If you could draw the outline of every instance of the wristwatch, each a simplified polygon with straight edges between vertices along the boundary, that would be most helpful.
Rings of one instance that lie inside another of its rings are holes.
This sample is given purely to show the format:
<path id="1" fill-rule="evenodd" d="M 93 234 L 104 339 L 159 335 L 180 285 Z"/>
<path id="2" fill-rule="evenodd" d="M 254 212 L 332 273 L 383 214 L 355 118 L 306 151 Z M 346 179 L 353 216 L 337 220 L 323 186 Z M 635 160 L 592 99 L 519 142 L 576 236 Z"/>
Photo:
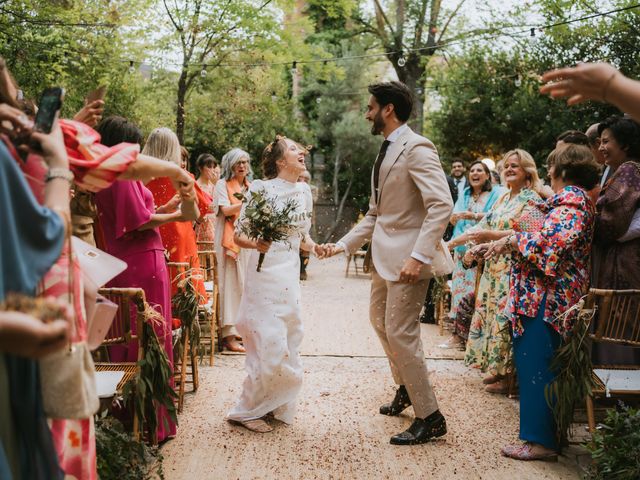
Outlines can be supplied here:
<path id="1" fill-rule="evenodd" d="M 67 168 L 57 167 L 53 167 L 55 168 L 50 168 L 47 172 L 45 176 L 45 181 L 46 183 L 56 178 L 66 179 L 71 185 L 74 181 L 74 174 Z"/>

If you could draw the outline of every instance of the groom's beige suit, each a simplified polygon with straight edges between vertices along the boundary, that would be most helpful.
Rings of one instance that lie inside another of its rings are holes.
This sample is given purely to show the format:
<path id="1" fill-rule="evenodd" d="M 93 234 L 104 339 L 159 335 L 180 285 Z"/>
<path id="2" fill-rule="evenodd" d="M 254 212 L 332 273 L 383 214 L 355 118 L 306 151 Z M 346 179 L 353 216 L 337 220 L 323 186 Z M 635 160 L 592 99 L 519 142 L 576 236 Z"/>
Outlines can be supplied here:
<path id="1" fill-rule="evenodd" d="M 432 274 L 429 266 L 437 255 L 444 255 L 439 246 L 453 207 L 452 199 L 436 148 L 431 141 L 415 133 L 404 124 L 388 136 L 390 143 L 380 166 L 377 193 L 372 173 L 372 193 L 367 214 L 351 231 L 337 243 L 344 246 L 347 254 L 354 252 L 366 242 L 371 241 L 372 279 L 370 306 L 370 320 L 380 339 L 389 361 L 395 383 L 406 387 L 417 418 L 425 418 L 439 408 L 430 384 L 420 336 L 419 315 Z M 403 265 L 410 256 L 424 262 L 419 282 L 412 284 L 398 282 Z"/>

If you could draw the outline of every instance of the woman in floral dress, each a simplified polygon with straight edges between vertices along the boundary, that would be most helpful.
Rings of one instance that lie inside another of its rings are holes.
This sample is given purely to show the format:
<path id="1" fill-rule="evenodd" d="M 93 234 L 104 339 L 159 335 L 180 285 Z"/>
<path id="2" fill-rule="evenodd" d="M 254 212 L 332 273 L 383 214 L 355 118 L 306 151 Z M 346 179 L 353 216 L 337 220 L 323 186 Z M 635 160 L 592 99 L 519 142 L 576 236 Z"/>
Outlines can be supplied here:
<path id="1" fill-rule="evenodd" d="M 466 243 L 469 239 L 465 232 L 484 218 L 504 191 L 501 186 L 492 186 L 490 169 L 479 160 L 470 164 L 468 183 L 456 202 L 450 222 L 454 227 L 452 240 L 448 243 L 449 249 L 453 249 L 455 265 L 452 276 L 452 297 L 450 315 L 452 319 L 456 318 L 458 311 L 458 306 L 463 297 L 475 291 L 477 268 L 465 269 L 462 263 L 462 259 L 467 249 Z M 447 348 L 465 344 L 468 329 L 464 332 L 454 331 L 453 335 L 442 347 Z"/>
<path id="2" fill-rule="evenodd" d="M 597 184 L 599 168 L 589 148 L 577 144 L 553 150 L 548 159 L 552 190 L 556 194 L 539 207 L 545 215 L 542 225 L 534 231 L 514 233 L 496 242 L 488 249 L 486 256 L 490 256 L 497 252 L 512 251 L 511 285 L 508 312 L 513 332 L 514 357 L 520 388 L 520 438 L 525 443 L 507 446 L 502 449 L 503 455 L 520 460 L 555 460 L 560 447 L 558 432 L 552 409 L 548 405 L 545 390 L 558 374 L 550 366 L 563 337 L 570 335 L 577 316 L 577 310 L 571 310 L 589 288 L 591 242 L 593 238 L 595 211 L 587 192 Z"/>
<path id="3" fill-rule="evenodd" d="M 475 311 L 471 322 L 465 357 L 465 364 L 479 368 L 490 375 L 482 381 L 487 385 L 486 390 L 492 393 L 505 393 L 507 386 L 505 378 L 511 350 L 511 340 L 507 325 L 508 316 L 505 310 L 509 292 L 509 277 L 511 266 L 511 255 L 507 252 L 486 261 L 478 290 L 475 306 Z M 530 154 L 519 148 L 507 153 L 504 158 L 503 180 L 510 190 L 501 196 L 490 213 L 471 231 L 467 232 L 469 239 L 477 244 L 500 240 L 513 232 L 514 224 L 532 202 L 537 204 L 541 199 L 535 190 L 540 182 L 534 161 Z M 472 248 L 467 255 L 475 252 Z"/>

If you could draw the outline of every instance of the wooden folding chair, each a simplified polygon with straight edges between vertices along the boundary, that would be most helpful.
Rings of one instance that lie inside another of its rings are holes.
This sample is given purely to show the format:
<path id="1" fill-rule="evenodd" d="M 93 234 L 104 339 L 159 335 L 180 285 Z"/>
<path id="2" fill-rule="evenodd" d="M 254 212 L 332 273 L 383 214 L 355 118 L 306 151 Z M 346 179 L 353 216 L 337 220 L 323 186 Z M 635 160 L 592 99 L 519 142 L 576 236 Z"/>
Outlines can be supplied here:
<path id="1" fill-rule="evenodd" d="M 348 277 L 350 272 L 350 267 L 353 265 L 356 277 L 359 273 L 359 269 L 364 274 L 369 273 L 365 269 L 365 261 L 367 254 L 368 250 L 363 248 L 357 251 L 351 255 L 347 255 L 347 259 L 345 273 L 345 277 Z M 358 261 L 360 261 L 362 265 L 358 266 Z M 367 246 L 368 244 L 364 245 Z"/>
<path id="2" fill-rule="evenodd" d="M 107 361 L 96 362 L 95 367 L 98 378 L 102 372 L 123 372 L 124 374 L 117 386 L 116 392 L 121 395 L 124 385 L 135 377 L 139 370 L 137 362 L 119 362 L 115 363 L 108 361 L 108 351 L 105 347 L 121 346 L 128 347 L 131 341 L 137 341 L 138 345 L 137 360 L 141 360 L 145 357 L 144 342 L 140 341 L 138 335 L 142 331 L 146 304 L 144 291 L 139 288 L 101 288 L 99 293 L 119 306 L 113 322 L 100 348 L 106 350 L 105 357 Z M 133 411 L 133 436 L 138 440 L 140 436 L 139 420 L 134 406 Z M 131 327 L 135 322 L 135 332 Z M 132 311 L 136 313 L 132 320 Z"/>
<path id="3" fill-rule="evenodd" d="M 436 321 L 439 327 L 439 334 L 440 336 L 444 335 L 445 319 L 450 312 L 452 295 L 451 289 L 446 278 L 442 278 L 442 290 L 439 296 L 436 304 L 434 313 Z M 432 279 L 432 281 L 436 281 L 436 279 Z"/>
<path id="4" fill-rule="evenodd" d="M 212 248 L 211 250 L 199 249 L 198 254 L 200 266 L 202 273 L 206 291 L 210 296 L 211 301 L 206 305 L 200 305 L 199 310 L 198 319 L 203 321 L 201 332 L 209 332 L 202 336 L 203 340 L 209 340 L 209 354 L 210 366 L 214 365 L 214 352 L 219 337 L 218 332 L 219 304 L 219 294 L 218 271 L 216 253 Z M 200 247 L 200 241 L 198 246 Z"/>
<path id="5" fill-rule="evenodd" d="M 174 378 L 175 386 L 178 390 L 178 413 L 182 412 L 184 401 L 185 387 L 186 383 L 192 383 L 194 392 L 199 388 L 199 380 L 198 365 L 196 357 L 196 352 L 192 349 L 190 344 L 191 330 L 188 325 L 182 325 L 182 334 L 178 342 L 181 342 L 181 350 L 179 358 L 174 358 Z M 167 264 L 172 285 L 180 281 L 187 273 L 190 267 L 189 263 L 179 262 L 168 262 Z M 183 343 L 181 339 L 184 339 Z"/>
<path id="6" fill-rule="evenodd" d="M 636 348 L 640 348 L 640 290 L 613 290 L 591 289 L 585 301 L 583 308 L 584 315 L 580 315 L 580 319 L 589 319 L 593 317 L 596 322 L 594 332 L 588 335 L 592 342 L 630 346 Z M 602 398 L 640 399 L 640 365 L 593 365 L 592 379 L 595 385 L 592 391 L 592 395 L 586 399 L 586 406 L 589 429 L 592 434 L 595 430 L 594 399 Z"/>

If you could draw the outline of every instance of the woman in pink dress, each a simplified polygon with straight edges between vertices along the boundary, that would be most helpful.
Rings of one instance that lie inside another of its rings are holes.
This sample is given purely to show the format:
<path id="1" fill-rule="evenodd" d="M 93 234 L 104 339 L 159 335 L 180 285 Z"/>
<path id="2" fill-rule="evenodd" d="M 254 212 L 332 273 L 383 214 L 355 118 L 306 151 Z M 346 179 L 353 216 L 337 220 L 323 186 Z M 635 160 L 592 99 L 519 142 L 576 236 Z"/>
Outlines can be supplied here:
<path id="1" fill-rule="evenodd" d="M 109 287 L 126 287 L 141 288 L 145 291 L 146 301 L 162 315 L 164 322 L 155 326 L 155 330 L 161 345 L 163 345 L 171 365 L 173 365 L 171 323 L 170 283 L 164 255 L 164 247 L 157 227 L 168 222 L 186 220 L 179 210 L 173 213 L 157 213 L 163 211 L 163 206 L 156 210 L 151 191 L 139 181 L 116 181 L 110 187 L 95 194 L 102 247 L 109 253 L 127 262 L 128 268 L 109 283 Z M 142 138 L 141 132 L 130 124 L 107 119 L 107 123 L 98 126 L 98 130 L 103 136 L 103 141 L 125 141 L 138 144 Z M 155 433 L 157 442 L 176 435 L 176 426 L 170 418 L 165 408 L 158 408 L 158 428 Z M 127 347 L 113 348 L 110 352 L 112 361 L 137 361 L 137 342 L 133 342 Z"/>

